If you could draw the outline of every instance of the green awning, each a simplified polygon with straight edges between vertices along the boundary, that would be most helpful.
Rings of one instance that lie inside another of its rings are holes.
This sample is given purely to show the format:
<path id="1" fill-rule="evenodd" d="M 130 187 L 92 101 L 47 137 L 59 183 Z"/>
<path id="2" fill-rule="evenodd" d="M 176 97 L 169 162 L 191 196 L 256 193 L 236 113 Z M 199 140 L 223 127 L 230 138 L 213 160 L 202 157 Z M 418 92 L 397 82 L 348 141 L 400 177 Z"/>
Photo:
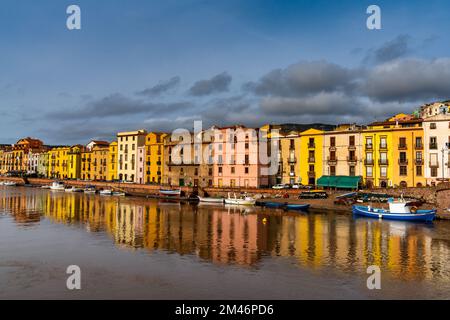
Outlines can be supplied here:
<path id="1" fill-rule="evenodd" d="M 334 188 L 351 189 L 357 189 L 360 181 L 361 181 L 361 177 L 357 176 L 323 176 L 317 180 L 317 186 Z"/>

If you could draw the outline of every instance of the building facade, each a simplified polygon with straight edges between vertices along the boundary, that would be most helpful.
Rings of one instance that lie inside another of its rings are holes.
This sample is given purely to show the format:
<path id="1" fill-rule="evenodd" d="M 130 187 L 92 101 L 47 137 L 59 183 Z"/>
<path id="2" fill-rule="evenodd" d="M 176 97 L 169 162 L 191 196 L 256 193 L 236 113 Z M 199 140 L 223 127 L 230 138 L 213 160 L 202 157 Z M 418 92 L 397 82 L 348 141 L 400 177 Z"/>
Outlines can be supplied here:
<path id="1" fill-rule="evenodd" d="M 118 144 L 118 159 L 119 159 L 117 172 L 119 180 L 137 183 L 137 170 L 138 148 L 139 147 L 145 146 L 145 139 L 148 133 L 144 130 L 139 130 L 137 131 L 125 132 L 121 132 L 117 134 Z"/>

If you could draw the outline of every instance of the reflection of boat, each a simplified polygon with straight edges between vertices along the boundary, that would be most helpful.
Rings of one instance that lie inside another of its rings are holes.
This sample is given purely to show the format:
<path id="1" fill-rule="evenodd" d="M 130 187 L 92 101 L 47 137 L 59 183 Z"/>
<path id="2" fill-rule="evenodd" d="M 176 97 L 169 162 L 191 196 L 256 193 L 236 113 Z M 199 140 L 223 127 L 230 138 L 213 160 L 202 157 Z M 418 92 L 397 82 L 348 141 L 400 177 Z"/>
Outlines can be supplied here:
<path id="1" fill-rule="evenodd" d="M 49 189 L 52 187 L 49 185 L 43 185 L 39 188 L 45 189 Z"/>
<path id="2" fill-rule="evenodd" d="M 83 192 L 83 189 L 74 187 L 73 185 L 72 187 L 68 188 L 65 189 L 65 192 Z"/>
<path id="3" fill-rule="evenodd" d="M 383 209 L 372 208 L 371 206 L 361 206 L 353 205 L 353 213 L 357 215 L 374 218 L 381 219 L 397 220 L 414 221 L 433 221 L 435 217 L 436 210 L 417 210 L 416 206 L 411 206 L 411 203 L 403 201 L 399 201 L 395 202 L 390 200 L 389 203 L 389 210 Z"/>
<path id="4" fill-rule="evenodd" d="M 211 203 L 224 203 L 224 198 L 218 197 L 202 197 L 198 196 L 198 198 L 200 202 Z"/>
<path id="5" fill-rule="evenodd" d="M 104 190 L 100 190 L 99 193 L 101 195 L 107 195 L 109 196 L 113 194 L 112 190 L 106 189 L 102 189 Z"/>
<path id="6" fill-rule="evenodd" d="M 116 191 L 112 192 L 112 195 L 115 196 L 126 196 L 126 193 L 125 192 L 121 192 Z"/>
<path id="7" fill-rule="evenodd" d="M 234 196 L 234 198 L 231 197 L 229 193 L 227 198 L 224 200 L 226 204 L 243 205 L 253 205 L 256 203 L 256 199 L 253 198 L 248 196 L 237 197 L 235 193 Z"/>
<path id="8" fill-rule="evenodd" d="M 174 196 L 180 196 L 181 194 L 181 189 L 174 190 L 170 189 L 160 189 L 159 192 L 160 194 Z"/>
<path id="9" fill-rule="evenodd" d="M 50 187 L 51 190 L 62 191 L 66 190 L 65 189 L 65 187 L 63 183 L 59 182 L 53 182 L 51 186 Z"/>

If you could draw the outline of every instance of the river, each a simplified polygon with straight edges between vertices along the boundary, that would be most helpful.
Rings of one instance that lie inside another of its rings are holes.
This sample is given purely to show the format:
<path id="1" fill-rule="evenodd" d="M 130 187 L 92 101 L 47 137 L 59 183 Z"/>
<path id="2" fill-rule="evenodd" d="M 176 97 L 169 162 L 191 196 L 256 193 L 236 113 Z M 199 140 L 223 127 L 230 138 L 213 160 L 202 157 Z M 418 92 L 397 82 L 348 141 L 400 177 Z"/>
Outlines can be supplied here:
<path id="1" fill-rule="evenodd" d="M 270 209 L 170 203 L 141 198 L 104 196 L 59 192 L 34 188 L 0 186 L 0 299 L 271 299 L 450 299 L 450 221 L 436 221 L 431 224 L 380 221 L 362 218 L 355 219 L 351 214 L 315 211 L 310 213 L 288 212 Z M 68 290 L 66 286 L 67 275 L 66 270 L 69 265 L 78 265 L 81 271 L 81 290 Z M 381 273 L 381 290 L 368 290 L 367 285 L 367 266 L 379 266 Z"/>

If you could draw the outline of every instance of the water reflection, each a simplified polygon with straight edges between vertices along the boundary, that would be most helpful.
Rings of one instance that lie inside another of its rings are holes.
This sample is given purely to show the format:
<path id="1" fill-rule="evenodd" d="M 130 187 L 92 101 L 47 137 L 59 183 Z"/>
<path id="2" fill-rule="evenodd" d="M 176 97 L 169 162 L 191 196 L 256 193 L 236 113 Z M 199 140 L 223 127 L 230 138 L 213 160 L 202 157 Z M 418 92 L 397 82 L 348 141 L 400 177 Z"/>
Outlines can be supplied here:
<path id="1" fill-rule="evenodd" d="M 89 232 L 104 232 L 110 235 L 117 246 L 133 249 L 143 248 L 150 252 L 157 250 L 174 253 L 196 255 L 200 258 L 215 263 L 255 267 L 264 257 L 286 257 L 300 266 L 315 269 L 331 268 L 345 272 L 361 273 L 367 265 L 378 265 L 397 277 L 405 280 L 430 279 L 450 279 L 449 255 L 450 241 L 450 222 L 440 222 L 430 225 L 360 219 L 355 220 L 349 216 L 330 213 L 318 214 L 286 214 L 282 212 L 257 209 L 245 209 L 237 207 L 220 207 L 208 205 L 192 206 L 138 199 L 114 198 L 80 194 L 56 193 L 38 189 L 1 187 L 0 212 L 9 213 L 19 225 L 35 225 L 43 218 L 59 223 L 83 226 Z"/>

